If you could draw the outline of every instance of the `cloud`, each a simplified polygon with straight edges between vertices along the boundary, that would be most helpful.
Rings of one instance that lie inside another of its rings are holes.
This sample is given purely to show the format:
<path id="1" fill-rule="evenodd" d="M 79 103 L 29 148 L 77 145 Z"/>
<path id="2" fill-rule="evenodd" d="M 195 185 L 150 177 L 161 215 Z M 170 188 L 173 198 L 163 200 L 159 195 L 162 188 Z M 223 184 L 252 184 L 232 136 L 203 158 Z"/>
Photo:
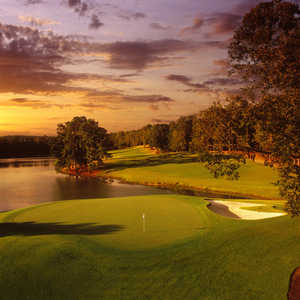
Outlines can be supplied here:
<path id="1" fill-rule="evenodd" d="M 91 18 L 91 23 L 89 24 L 89 28 L 92 29 L 97 29 L 103 26 L 105 24 L 103 23 L 99 20 L 99 19 L 97 15 L 93 15 Z"/>
<path id="2" fill-rule="evenodd" d="M 143 19 L 147 17 L 146 14 L 139 12 L 134 13 L 132 14 L 132 18 L 138 20 L 139 19 Z"/>
<path id="3" fill-rule="evenodd" d="M 82 0 L 68 0 L 68 4 L 70 7 L 74 7 L 78 6 L 82 4 L 81 1 Z"/>
<path id="4" fill-rule="evenodd" d="M 190 26 L 185 27 L 180 31 L 180 35 L 183 35 L 188 33 L 192 33 L 196 32 L 200 30 L 204 24 L 204 19 L 197 17 L 193 20 L 193 24 Z"/>
<path id="5" fill-rule="evenodd" d="M 213 78 L 209 80 L 204 82 L 203 84 L 206 86 L 212 86 L 210 85 L 216 86 L 214 85 L 227 86 L 238 85 L 242 84 L 242 81 L 238 79 L 234 78 L 221 78 L 217 77 L 219 78 Z"/>
<path id="6" fill-rule="evenodd" d="M 123 69 L 141 71 L 147 68 L 155 66 L 164 66 L 169 65 L 170 61 L 181 59 L 183 57 L 173 56 L 179 53 L 188 52 L 194 52 L 206 48 L 224 48 L 228 45 L 223 41 L 208 41 L 203 42 L 185 41 L 173 39 L 162 39 L 164 40 L 150 41 L 135 41 L 117 42 L 105 44 L 90 44 L 89 49 L 90 53 L 99 53 L 108 54 L 108 63 L 111 69 Z"/>
<path id="7" fill-rule="evenodd" d="M 175 40 L 139 41 L 106 43 L 90 42 L 87 38 L 79 36 L 63 36 L 57 35 L 52 32 L 44 32 L 28 27 L 0 24 L 0 92 L 10 92 L 21 94 L 57 95 L 64 93 L 78 93 L 86 95 L 98 89 L 81 87 L 84 82 L 92 81 L 126 83 L 133 82 L 125 77 L 136 76 L 135 73 L 154 66 L 165 66 L 176 60 L 183 58 L 178 53 L 189 53 L 212 47 L 222 48 L 224 42 L 213 41 L 207 42 L 199 42 Z M 92 74 L 66 72 L 62 67 L 68 64 L 77 64 L 78 56 L 81 56 L 81 64 L 93 57 L 104 54 L 106 58 L 105 62 L 111 69 L 134 70 L 134 74 L 130 73 L 123 76 L 103 76 Z M 151 95 L 152 99 L 145 97 L 136 98 L 123 96 L 123 101 L 150 102 L 168 102 L 167 98 L 161 98 Z M 190 82 L 190 86 L 201 88 L 196 84 Z M 81 81 L 81 85 L 73 84 Z"/>
<path id="8" fill-rule="evenodd" d="M 168 30 L 172 27 L 170 26 L 165 26 L 160 23 L 154 22 L 155 23 L 151 23 L 150 26 L 152 29 L 159 30 L 164 30 L 162 31 Z"/>
<path id="9" fill-rule="evenodd" d="M 208 36 L 215 34 L 225 34 L 232 33 L 237 27 L 240 23 L 242 19 L 241 15 L 237 14 L 227 13 L 217 13 L 210 17 L 206 22 L 210 25 L 212 29 Z"/>
<path id="10" fill-rule="evenodd" d="M 83 103 L 79 104 L 79 108 L 80 107 L 90 112 L 92 111 L 101 109 L 102 110 L 117 110 L 121 109 L 117 107 L 113 107 L 105 104 L 94 103 L 88 102 L 87 103 Z"/>
<path id="11" fill-rule="evenodd" d="M 241 85 L 242 81 L 239 80 L 234 78 L 228 78 L 218 77 L 199 83 L 193 83 L 191 78 L 188 77 L 183 75 L 182 75 L 171 74 L 165 77 L 167 80 L 179 82 L 183 84 L 184 85 L 189 87 L 190 88 L 183 91 L 187 92 L 206 93 L 217 93 L 222 92 L 226 93 L 230 91 L 230 89 L 224 89 L 224 87 L 231 87 L 235 85 Z"/>
<path id="12" fill-rule="evenodd" d="M 166 75 L 166 79 L 170 81 L 175 81 L 180 82 L 185 85 L 193 88 L 200 89 L 205 89 L 207 88 L 206 85 L 199 83 L 191 83 L 192 79 L 186 76 L 182 75 L 171 74 L 167 76 Z"/>
<path id="13" fill-rule="evenodd" d="M 25 3 L 25 5 L 33 5 L 40 4 L 44 2 L 43 0 L 26 0 Z"/>
<path id="14" fill-rule="evenodd" d="M 93 89 L 74 86 L 72 86 L 73 82 L 78 81 L 94 81 L 109 82 L 128 83 L 130 80 L 116 76 L 76 73 L 68 72 L 61 69 L 62 65 L 73 63 L 72 59 L 72 55 L 79 53 L 84 53 L 86 42 L 82 42 L 71 38 L 55 35 L 50 32 L 46 33 L 27 27 L 4 25 L 0 23 L 0 92 L 12 92 L 22 94 L 57 94 L 75 92 L 88 93 Z"/>
<path id="15" fill-rule="evenodd" d="M 127 21 L 136 20 L 138 20 L 146 18 L 147 16 L 146 14 L 139 12 L 130 12 L 126 11 L 125 13 L 124 11 L 120 13 L 119 14 L 118 16 L 123 19 Z"/>
<path id="16" fill-rule="evenodd" d="M 90 18 L 89 28 L 93 30 L 98 29 L 104 25 L 101 21 L 100 22 L 99 16 L 103 14 L 103 13 L 100 8 L 101 7 L 97 2 L 93 1 L 73 0 L 68 0 L 67 2 L 67 6 L 71 9 L 77 14 L 81 17 L 86 17 Z"/>
<path id="17" fill-rule="evenodd" d="M 130 95 L 120 90 L 109 90 L 103 91 L 95 90 L 82 97 L 83 102 L 79 106 L 88 110 L 88 111 L 92 111 L 94 109 L 117 110 L 127 109 L 133 105 L 149 105 L 150 109 L 155 111 L 159 109 L 159 104 L 166 105 L 169 109 L 169 105 L 175 102 L 175 100 L 169 97 L 162 95 L 155 94 L 153 95 L 149 94 L 143 95 Z"/>
<path id="18" fill-rule="evenodd" d="M 109 103 L 148 103 L 152 104 L 163 103 L 171 103 L 175 102 L 175 100 L 166 96 L 154 94 L 148 95 L 129 95 L 125 93 L 121 90 L 117 90 L 116 89 L 112 90 L 107 90 L 103 91 L 95 90 L 91 91 L 88 93 L 82 98 L 87 99 L 90 101 L 97 101 Z"/>
<path id="19" fill-rule="evenodd" d="M 40 109 L 51 108 L 56 107 L 61 109 L 71 105 L 63 104 L 50 103 L 49 101 L 37 100 L 33 100 L 26 98 L 14 98 L 7 101 L 4 101 L 0 102 L 0 106 L 5 107 L 25 107 L 35 109 Z"/>
<path id="20" fill-rule="evenodd" d="M 168 103 L 175 102 L 174 100 L 168 97 L 160 95 L 142 95 L 136 96 L 130 95 L 123 95 L 122 98 L 123 101 L 127 102 L 146 103 Z"/>
<path id="21" fill-rule="evenodd" d="M 58 22 L 53 20 L 45 19 L 41 19 L 36 17 L 28 16 L 22 16 L 22 15 L 18 17 L 21 21 L 26 22 L 33 26 L 39 26 L 52 25 L 56 25 L 61 24 Z"/>

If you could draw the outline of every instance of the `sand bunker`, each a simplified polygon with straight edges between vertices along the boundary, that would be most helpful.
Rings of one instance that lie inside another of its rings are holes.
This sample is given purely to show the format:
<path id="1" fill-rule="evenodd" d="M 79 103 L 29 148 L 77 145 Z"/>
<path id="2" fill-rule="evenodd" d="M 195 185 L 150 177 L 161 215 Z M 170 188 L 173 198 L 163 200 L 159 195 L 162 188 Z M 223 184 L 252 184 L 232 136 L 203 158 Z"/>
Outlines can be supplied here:
<path id="1" fill-rule="evenodd" d="M 269 218 L 281 216 L 286 215 L 286 213 L 282 213 L 280 212 L 276 213 L 268 212 L 261 212 L 250 210 L 246 210 L 241 208 L 250 207 L 265 206 L 265 204 L 252 203 L 240 202 L 226 201 L 216 200 L 211 202 L 216 203 L 226 206 L 227 208 L 228 206 L 229 211 L 238 216 L 239 218 L 249 220 L 255 220 Z"/>

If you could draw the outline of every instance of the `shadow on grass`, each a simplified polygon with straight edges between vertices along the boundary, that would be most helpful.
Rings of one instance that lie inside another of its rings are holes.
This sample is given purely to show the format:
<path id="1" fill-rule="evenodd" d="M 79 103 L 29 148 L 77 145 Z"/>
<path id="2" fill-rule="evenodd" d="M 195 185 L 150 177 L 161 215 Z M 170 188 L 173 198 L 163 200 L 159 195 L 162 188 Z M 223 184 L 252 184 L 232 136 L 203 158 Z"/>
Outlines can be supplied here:
<path id="1" fill-rule="evenodd" d="M 68 224 L 52 223 L 42 223 L 30 222 L 16 223 L 13 222 L 9 223 L 0 223 L 0 237 L 12 236 L 15 235 L 25 236 L 48 235 L 54 235 L 58 234 L 71 235 L 98 235 L 111 234 L 115 232 L 120 231 L 125 229 L 125 227 L 121 225 L 110 224 L 108 225 L 96 225 L 92 223 L 73 224 L 67 225 Z"/>
<path id="2" fill-rule="evenodd" d="M 164 154 L 153 156 L 145 155 L 145 158 L 140 158 L 142 157 L 138 155 L 136 159 L 127 157 L 122 158 L 118 158 L 116 162 L 106 162 L 104 168 L 110 171 L 119 171 L 124 169 L 138 167 L 153 166 L 166 164 L 173 163 L 179 164 L 193 162 L 197 162 L 199 158 L 195 157 L 191 157 L 183 153 L 177 153 L 173 154 Z"/>

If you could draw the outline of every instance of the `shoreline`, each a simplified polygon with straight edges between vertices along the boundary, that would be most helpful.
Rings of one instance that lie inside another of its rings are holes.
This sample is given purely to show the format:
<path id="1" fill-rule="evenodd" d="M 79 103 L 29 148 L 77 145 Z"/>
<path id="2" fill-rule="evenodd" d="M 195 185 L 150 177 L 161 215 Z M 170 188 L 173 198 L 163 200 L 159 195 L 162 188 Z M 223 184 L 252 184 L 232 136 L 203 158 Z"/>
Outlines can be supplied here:
<path id="1" fill-rule="evenodd" d="M 199 196 L 215 198 L 232 199 L 251 199 L 266 200 L 270 200 L 270 197 L 264 197 L 260 195 L 250 194 L 246 194 L 237 192 L 217 190 L 212 190 L 207 188 L 203 188 L 181 185 L 182 184 L 162 183 L 141 182 L 135 181 L 129 181 L 121 177 L 114 176 L 105 174 L 103 169 L 99 169 L 91 171 L 85 170 L 75 174 L 75 170 L 68 170 L 64 169 L 58 169 L 57 171 L 67 175 L 78 177 L 94 178 L 98 178 L 118 180 L 121 183 L 128 184 L 149 186 L 158 188 L 163 189 L 167 189 L 175 192 L 192 196 Z M 283 200 L 279 198 L 275 198 L 271 200 Z"/>

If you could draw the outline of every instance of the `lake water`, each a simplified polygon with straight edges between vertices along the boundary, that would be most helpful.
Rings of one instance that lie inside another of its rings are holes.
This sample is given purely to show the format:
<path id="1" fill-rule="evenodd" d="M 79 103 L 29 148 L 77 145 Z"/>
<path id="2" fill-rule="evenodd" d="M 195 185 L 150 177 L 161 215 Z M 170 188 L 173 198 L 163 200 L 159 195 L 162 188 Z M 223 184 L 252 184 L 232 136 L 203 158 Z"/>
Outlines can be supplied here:
<path id="1" fill-rule="evenodd" d="M 6 211 L 46 202 L 76 199 L 101 198 L 129 196 L 157 194 L 166 194 L 172 192 L 156 188 L 139 185 L 123 184 L 116 181 L 108 183 L 98 178 L 81 178 L 77 179 L 74 177 L 58 173 L 54 170 L 54 159 L 44 158 L 19 158 L 15 159 L 0 159 L 0 211 Z"/>

